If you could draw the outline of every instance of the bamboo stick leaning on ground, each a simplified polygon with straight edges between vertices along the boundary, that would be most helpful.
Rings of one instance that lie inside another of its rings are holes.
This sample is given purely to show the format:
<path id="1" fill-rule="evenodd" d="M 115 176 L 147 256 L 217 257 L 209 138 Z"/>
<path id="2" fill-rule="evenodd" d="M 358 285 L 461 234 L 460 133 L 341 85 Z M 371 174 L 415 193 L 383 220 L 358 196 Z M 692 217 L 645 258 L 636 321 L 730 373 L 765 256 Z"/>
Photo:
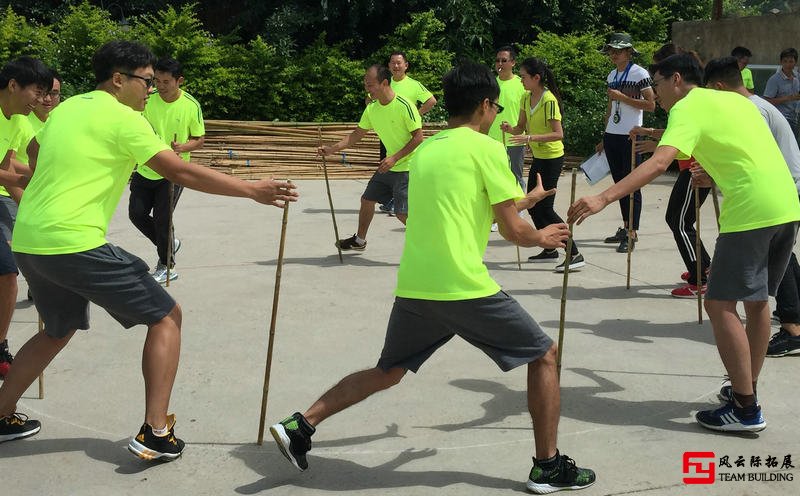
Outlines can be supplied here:
<path id="1" fill-rule="evenodd" d="M 287 223 L 288 221 L 288 212 L 290 201 L 284 202 L 278 258 L 276 268 L 275 282 L 271 318 L 270 322 L 268 346 L 262 397 L 257 444 L 262 446 L 263 442 L 270 379 L 277 314 L 285 243 Z"/>
<path id="2" fill-rule="evenodd" d="M 339 260 L 343 265 L 343 259 L 341 247 L 339 245 L 339 239 L 338 228 L 336 220 L 329 179 L 328 174 L 326 157 L 321 154 L 322 164 L 327 194 L 329 202 L 329 206 L 332 218 L 335 240 L 335 246 L 337 247 Z M 320 148 L 322 145 L 322 136 L 321 125 L 318 129 L 318 141 Z"/>
<path id="3" fill-rule="evenodd" d="M 167 180 L 169 190 L 168 191 L 169 210 L 168 225 L 168 240 L 167 253 L 166 276 L 165 284 L 167 288 L 170 284 L 171 268 L 173 262 L 173 251 L 174 247 L 173 224 L 174 196 L 174 185 L 171 181 Z M 177 142 L 177 134 L 174 134 L 173 144 Z"/>
<path id="4" fill-rule="evenodd" d="M 518 266 L 518 270 L 522 270 L 520 249 L 518 245 L 516 245 L 517 260 Z M 506 133 L 504 129 L 502 132 L 502 141 L 508 157 L 508 152 L 506 142 Z M 509 168 L 511 164 L 510 160 L 510 156 L 508 159 L 509 166 Z"/>
<path id="5" fill-rule="evenodd" d="M 38 378 L 38 399 L 44 399 L 44 374 L 45 373 L 41 372 Z M 38 332 L 43 334 L 44 330 L 44 326 L 43 321 L 40 315 L 38 317 Z"/>
<path id="6" fill-rule="evenodd" d="M 569 224 L 570 235 L 567 242 L 566 249 L 566 256 L 564 264 L 564 273 L 562 287 L 560 315 L 559 328 L 558 348 L 557 355 L 557 369 L 558 377 L 560 378 L 562 359 L 562 355 L 565 327 L 565 317 L 566 309 L 568 281 L 572 256 L 571 250 L 573 243 L 573 231 L 574 223 Z M 572 167 L 570 206 L 575 202 L 576 188 L 577 167 Z"/>
<path id="7" fill-rule="evenodd" d="M 634 209 L 634 192 L 631 192 L 629 196 L 629 211 L 627 235 L 628 240 L 627 247 L 627 266 L 626 289 L 630 290 L 631 272 L 631 264 L 633 244 Z M 631 143 L 631 172 L 633 172 L 636 164 L 636 160 L 635 137 Z"/>
<path id="8" fill-rule="evenodd" d="M 701 223 L 700 218 L 700 194 L 698 185 L 694 185 L 695 214 L 696 218 L 696 232 L 695 247 L 696 269 L 697 304 L 698 316 L 698 324 L 703 324 L 702 283 L 701 243 L 700 230 Z"/>

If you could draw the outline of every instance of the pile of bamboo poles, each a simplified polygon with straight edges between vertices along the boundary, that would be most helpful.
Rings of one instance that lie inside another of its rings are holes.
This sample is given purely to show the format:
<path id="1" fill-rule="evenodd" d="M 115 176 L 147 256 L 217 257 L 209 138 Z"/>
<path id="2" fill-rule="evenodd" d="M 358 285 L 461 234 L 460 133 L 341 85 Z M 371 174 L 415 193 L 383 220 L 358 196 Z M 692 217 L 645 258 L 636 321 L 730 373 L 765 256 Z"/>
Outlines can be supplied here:
<path id="1" fill-rule="evenodd" d="M 192 153 L 192 161 L 244 179 L 275 178 L 310 179 L 322 178 L 321 160 L 315 153 L 319 144 L 331 145 L 348 135 L 356 127 L 356 123 L 322 123 L 251 121 L 205 120 L 206 138 L 204 147 Z M 379 162 L 379 139 L 371 131 L 357 145 L 342 152 L 327 158 L 329 179 L 366 179 L 373 174 Z M 424 137 L 428 137 L 443 129 L 445 123 L 426 123 L 423 128 Z"/>

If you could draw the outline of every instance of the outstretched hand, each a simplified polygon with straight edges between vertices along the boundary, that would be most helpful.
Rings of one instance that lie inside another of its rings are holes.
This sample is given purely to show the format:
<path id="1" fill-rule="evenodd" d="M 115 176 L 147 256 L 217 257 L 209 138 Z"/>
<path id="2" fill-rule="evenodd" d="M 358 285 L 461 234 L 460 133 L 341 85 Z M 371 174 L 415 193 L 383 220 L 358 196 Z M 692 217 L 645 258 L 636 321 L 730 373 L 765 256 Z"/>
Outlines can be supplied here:
<path id="1" fill-rule="evenodd" d="M 537 245 L 543 248 L 548 249 L 565 248 L 565 244 L 570 235 L 569 225 L 563 223 L 554 223 L 536 231 L 540 234 L 540 239 L 537 244 Z"/>
<path id="2" fill-rule="evenodd" d="M 588 217 L 602 210 L 607 204 L 603 198 L 599 195 L 595 195 L 581 198 L 571 205 L 568 211 L 568 217 L 567 221 L 569 224 L 576 223 L 579 225 Z"/>
<path id="3" fill-rule="evenodd" d="M 271 205 L 278 207 L 283 208 L 286 202 L 295 202 L 299 198 L 299 194 L 296 190 L 296 185 L 288 181 L 280 181 L 272 179 L 264 179 L 253 183 L 254 192 L 251 198 L 259 203 Z"/>
<path id="4" fill-rule="evenodd" d="M 554 188 L 547 190 L 544 189 L 540 173 L 536 173 L 536 186 L 527 193 L 526 198 L 527 199 L 533 202 L 534 205 L 542 200 L 547 197 L 552 196 L 556 194 L 557 188 Z"/>

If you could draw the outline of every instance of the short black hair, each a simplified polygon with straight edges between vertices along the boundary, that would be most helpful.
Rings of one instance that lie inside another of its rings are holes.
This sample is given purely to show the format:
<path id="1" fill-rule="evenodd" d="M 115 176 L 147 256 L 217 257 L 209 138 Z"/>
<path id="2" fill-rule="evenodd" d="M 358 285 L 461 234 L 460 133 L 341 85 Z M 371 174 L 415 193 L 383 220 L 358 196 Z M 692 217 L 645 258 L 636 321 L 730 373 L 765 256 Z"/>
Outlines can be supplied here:
<path id="1" fill-rule="evenodd" d="M 708 62 L 705 68 L 704 78 L 706 85 L 717 82 L 721 82 L 732 88 L 737 88 L 743 85 L 743 82 L 736 56 L 730 56 L 728 57 L 722 57 L 714 59 Z"/>
<path id="2" fill-rule="evenodd" d="M 676 73 L 680 74 L 685 83 L 700 85 L 702 84 L 702 75 L 700 67 L 695 57 L 688 53 L 680 53 L 670 56 L 659 62 L 650 66 L 650 73 L 654 75 L 656 72 L 660 73 L 663 77 L 668 78 Z"/>
<path id="3" fill-rule="evenodd" d="M 738 59 L 746 57 L 751 57 L 752 55 L 751 51 L 745 47 L 741 46 L 737 46 L 733 48 L 730 55 Z"/>
<path id="4" fill-rule="evenodd" d="M 798 51 L 794 48 L 787 48 L 780 52 L 780 57 L 779 57 L 781 60 L 785 58 L 791 57 L 795 59 L 796 62 L 798 59 Z"/>
<path id="5" fill-rule="evenodd" d="M 153 66 L 157 59 L 146 45 L 138 42 L 122 40 L 115 40 L 105 44 L 96 51 L 92 58 L 92 66 L 94 71 L 96 83 L 101 83 L 110 79 L 115 72 L 133 72 L 138 69 Z"/>
<path id="6" fill-rule="evenodd" d="M 169 57 L 162 57 L 156 61 L 156 62 L 153 66 L 154 71 L 165 72 L 171 74 L 173 78 L 177 79 L 184 76 L 182 64 L 177 60 L 173 58 Z"/>
<path id="7" fill-rule="evenodd" d="M 0 71 L 0 89 L 4 89 L 8 87 L 9 82 L 13 79 L 23 87 L 33 84 L 47 91 L 52 90 L 53 73 L 41 60 L 27 56 L 21 56 L 6 63 Z"/>
<path id="8" fill-rule="evenodd" d="M 401 51 L 397 50 L 399 51 L 393 51 L 389 56 L 387 60 L 387 66 L 391 59 L 392 57 L 397 55 L 402 56 L 404 61 L 408 64 L 408 59 L 405 53 L 406 52 Z"/>
<path id="9" fill-rule="evenodd" d="M 63 78 L 57 70 L 51 68 L 52 78 L 58 81 L 60 82 L 58 83 L 63 83 Z"/>
<path id="10" fill-rule="evenodd" d="M 371 70 L 375 70 L 378 83 L 382 83 L 385 79 L 391 85 L 392 74 L 390 70 L 384 65 L 378 64 L 374 64 L 368 67 L 367 71 Z"/>
<path id="11" fill-rule="evenodd" d="M 487 66 L 468 61 L 464 61 L 450 70 L 443 78 L 444 106 L 450 118 L 470 116 L 481 103 L 486 99 L 493 101 L 499 97 L 500 91 L 496 78 Z"/>
<path id="12" fill-rule="evenodd" d="M 500 52 L 505 51 L 509 52 L 511 61 L 515 61 L 516 60 L 517 54 L 516 50 L 511 46 L 509 45 L 505 45 L 500 47 L 495 51 L 496 54 Z"/>

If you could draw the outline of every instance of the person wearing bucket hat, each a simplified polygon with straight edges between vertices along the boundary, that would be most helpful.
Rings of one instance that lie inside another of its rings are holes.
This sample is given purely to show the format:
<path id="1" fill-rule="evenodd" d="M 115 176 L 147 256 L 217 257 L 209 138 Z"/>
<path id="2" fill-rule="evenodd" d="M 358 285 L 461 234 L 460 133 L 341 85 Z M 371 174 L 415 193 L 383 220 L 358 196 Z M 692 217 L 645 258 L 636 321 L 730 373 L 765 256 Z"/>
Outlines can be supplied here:
<path id="1" fill-rule="evenodd" d="M 632 62 L 632 58 L 639 53 L 634 47 L 630 35 L 623 33 L 612 33 L 601 50 L 616 67 L 607 76 L 607 87 L 608 103 L 605 118 L 605 128 L 602 141 L 596 146 L 597 154 L 605 150 L 614 183 L 621 180 L 631 172 L 631 142 L 629 138 L 629 131 L 636 126 L 641 126 L 643 121 L 643 111 L 655 111 L 655 95 L 651 86 L 652 81 L 646 69 Z M 637 240 L 642 203 L 641 191 L 637 190 L 633 196 L 634 205 L 633 218 L 629 219 L 629 197 L 621 198 L 619 202 L 624 226 L 618 229 L 615 234 L 605 239 L 605 243 L 619 243 L 617 251 L 623 253 L 628 251 L 628 238 L 627 231 L 629 224 L 634 232 L 633 243 Z"/>

